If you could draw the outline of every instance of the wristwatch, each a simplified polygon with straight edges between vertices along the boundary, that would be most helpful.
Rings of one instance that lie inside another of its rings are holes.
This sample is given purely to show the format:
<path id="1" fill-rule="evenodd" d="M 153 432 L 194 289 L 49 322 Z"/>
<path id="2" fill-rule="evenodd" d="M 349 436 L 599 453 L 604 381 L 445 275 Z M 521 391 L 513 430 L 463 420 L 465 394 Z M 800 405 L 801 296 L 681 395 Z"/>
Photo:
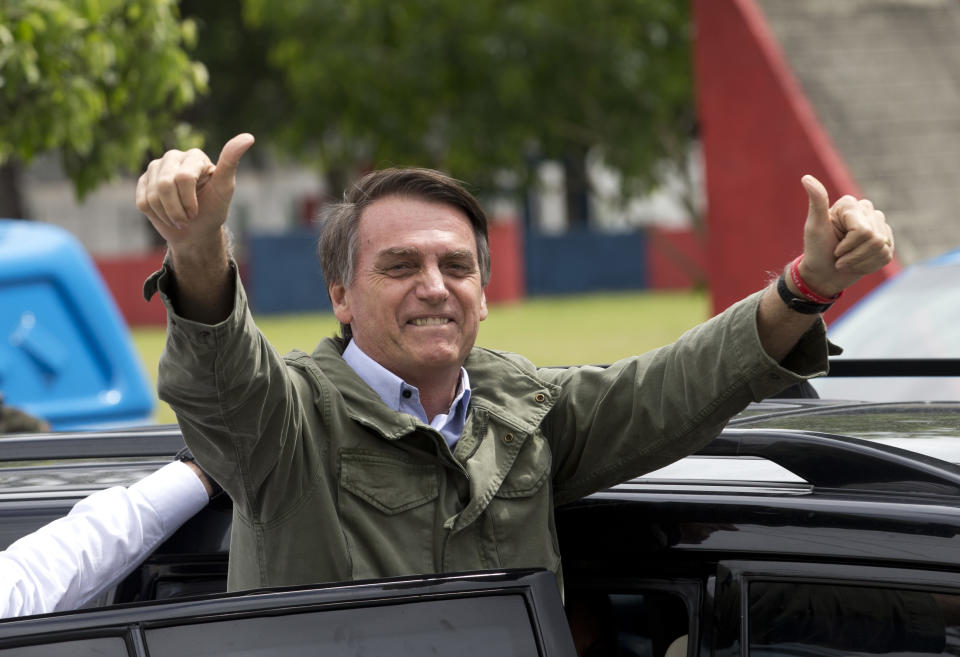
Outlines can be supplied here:
<path id="1" fill-rule="evenodd" d="M 223 489 L 210 474 L 197 463 L 195 458 L 189 448 L 185 446 L 175 455 L 175 460 L 186 462 L 193 462 L 203 473 L 210 484 L 211 488 L 210 499 L 212 500 L 224 492 Z"/>
<path id="2" fill-rule="evenodd" d="M 819 314 L 824 312 L 832 306 L 832 302 L 828 303 L 818 303 L 793 294 L 786 283 L 785 275 L 781 274 L 777 281 L 777 290 L 781 298 L 790 309 L 803 314 Z"/>

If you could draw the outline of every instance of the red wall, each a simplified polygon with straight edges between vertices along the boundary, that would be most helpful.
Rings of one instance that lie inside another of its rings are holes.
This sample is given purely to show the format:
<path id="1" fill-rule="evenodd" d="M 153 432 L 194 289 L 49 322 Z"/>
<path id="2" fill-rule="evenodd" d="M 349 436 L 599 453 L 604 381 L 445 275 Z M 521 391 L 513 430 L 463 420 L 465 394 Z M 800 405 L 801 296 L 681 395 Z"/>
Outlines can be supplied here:
<path id="1" fill-rule="evenodd" d="M 844 194 L 861 195 L 855 181 L 820 123 L 789 68 L 761 12 L 753 0 L 694 0 L 695 43 L 694 60 L 699 118 L 705 158 L 708 206 L 707 264 L 714 312 L 718 312 L 763 285 L 802 250 L 802 229 L 807 207 L 806 195 L 799 181 L 806 172 L 815 175 L 827 188 L 831 201 Z M 852 287 L 827 315 L 834 317 L 877 284 L 900 269 L 895 263 Z"/>
<path id="2" fill-rule="evenodd" d="M 702 236 L 694 231 L 686 229 L 672 229 L 653 227 L 646 230 L 647 283 L 651 289 L 688 289 L 701 286 L 707 281 L 706 258 Z"/>
<path id="3" fill-rule="evenodd" d="M 489 243 L 492 263 L 490 280 L 485 293 L 487 301 L 492 303 L 518 301 L 524 297 L 526 288 L 523 244 L 522 223 L 514 217 L 506 220 L 494 220 L 489 225 Z"/>
<path id="4" fill-rule="evenodd" d="M 142 290 L 145 279 L 160 267 L 164 257 L 165 249 L 159 249 L 152 252 L 129 256 L 99 257 L 94 259 L 98 268 L 128 325 L 132 326 L 151 325 L 166 325 L 166 314 L 163 305 L 156 296 L 148 303 L 144 301 Z"/>

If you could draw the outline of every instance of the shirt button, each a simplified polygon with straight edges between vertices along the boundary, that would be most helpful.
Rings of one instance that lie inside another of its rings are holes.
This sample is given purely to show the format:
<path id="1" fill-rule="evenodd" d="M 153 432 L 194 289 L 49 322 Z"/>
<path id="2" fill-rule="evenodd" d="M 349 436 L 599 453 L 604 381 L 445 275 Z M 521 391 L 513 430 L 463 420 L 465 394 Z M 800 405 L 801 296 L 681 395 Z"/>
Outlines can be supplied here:
<path id="1" fill-rule="evenodd" d="M 412 393 L 409 389 L 404 389 L 401 394 L 405 399 L 409 399 L 412 395 Z"/>
<path id="2" fill-rule="evenodd" d="M 508 432 L 503 437 L 503 441 L 506 443 L 512 443 L 514 439 L 514 435 L 513 434 Z"/>
<path id="3" fill-rule="evenodd" d="M 535 401 L 538 403 L 542 403 L 545 401 L 546 397 L 543 393 L 537 393 L 535 397 Z"/>

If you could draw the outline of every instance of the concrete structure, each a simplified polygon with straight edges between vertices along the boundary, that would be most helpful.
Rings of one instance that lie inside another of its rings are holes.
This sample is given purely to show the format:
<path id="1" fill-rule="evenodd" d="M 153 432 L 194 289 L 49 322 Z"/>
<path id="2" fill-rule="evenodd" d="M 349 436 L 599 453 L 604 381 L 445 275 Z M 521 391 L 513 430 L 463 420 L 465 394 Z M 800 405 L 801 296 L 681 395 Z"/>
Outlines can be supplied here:
<path id="1" fill-rule="evenodd" d="M 950 0 L 756 0 L 797 80 L 863 193 L 884 208 L 897 234 L 898 258 L 905 264 L 938 255 L 960 244 L 960 1 Z"/>

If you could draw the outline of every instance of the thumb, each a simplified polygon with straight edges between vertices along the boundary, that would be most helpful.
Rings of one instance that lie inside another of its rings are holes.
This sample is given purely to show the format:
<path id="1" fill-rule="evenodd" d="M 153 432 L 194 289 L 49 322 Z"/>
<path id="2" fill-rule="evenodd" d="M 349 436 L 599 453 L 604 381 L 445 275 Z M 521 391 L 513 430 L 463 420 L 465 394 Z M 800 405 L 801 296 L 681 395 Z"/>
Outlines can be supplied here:
<path id="1" fill-rule="evenodd" d="M 826 189 L 820 181 L 813 176 L 808 174 L 802 177 L 801 182 L 807 194 L 809 201 L 808 219 L 813 219 L 818 222 L 825 222 L 829 220 L 829 198 Z"/>
<path id="2" fill-rule="evenodd" d="M 253 144 L 255 140 L 252 134 L 247 133 L 243 133 L 234 137 L 227 142 L 222 149 L 213 175 L 219 179 L 232 180 L 235 175 L 242 157 Z"/>

